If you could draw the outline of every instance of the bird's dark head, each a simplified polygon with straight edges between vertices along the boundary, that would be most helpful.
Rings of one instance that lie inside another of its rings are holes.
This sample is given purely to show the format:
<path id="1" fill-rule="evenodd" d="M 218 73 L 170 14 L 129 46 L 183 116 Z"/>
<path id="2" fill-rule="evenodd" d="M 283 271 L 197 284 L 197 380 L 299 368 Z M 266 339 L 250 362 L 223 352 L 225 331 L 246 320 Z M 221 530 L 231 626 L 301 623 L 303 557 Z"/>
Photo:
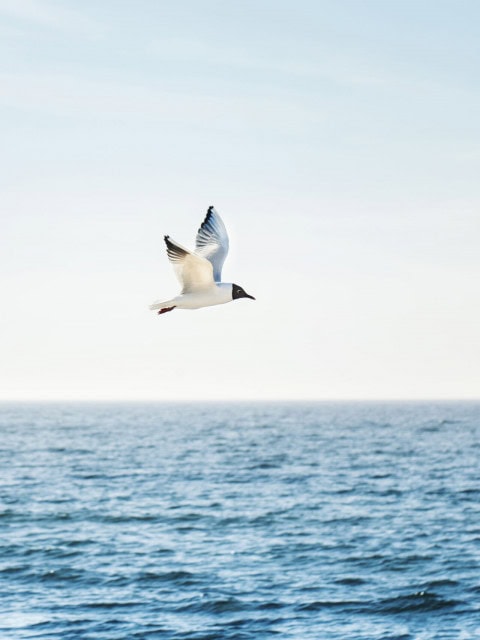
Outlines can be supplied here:
<path id="1" fill-rule="evenodd" d="M 240 298 L 248 298 L 254 300 L 256 299 L 252 296 L 246 293 L 244 289 L 240 286 L 235 284 L 232 284 L 232 299 L 234 300 Z"/>

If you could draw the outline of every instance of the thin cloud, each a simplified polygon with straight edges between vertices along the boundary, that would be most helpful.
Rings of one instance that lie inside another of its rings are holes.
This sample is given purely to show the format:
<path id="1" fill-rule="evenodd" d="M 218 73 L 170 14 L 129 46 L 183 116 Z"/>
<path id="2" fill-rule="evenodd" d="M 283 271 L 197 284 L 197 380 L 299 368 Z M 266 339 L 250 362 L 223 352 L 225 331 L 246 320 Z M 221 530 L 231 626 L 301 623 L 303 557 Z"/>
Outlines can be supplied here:
<path id="1" fill-rule="evenodd" d="M 152 43 L 147 47 L 150 53 L 164 60 L 188 63 L 194 66 L 225 68 L 241 71 L 265 74 L 278 74 L 300 78 L 332 81 L 337 84 L 348 85 L 381 85 L 392 81 L 386 72 L 358 56 L 332 53 L 330 50 L 313 47 L 299 53 L 290 51 L 282 58 L 277 49 L 274 56 L 256 55 L 255 51 L 235 48 L 228 45 L 214 44 L 196 40 L 188 40 L 180 38 L 170 38 Z"/>
<path id="2" fill-rule="evenodd" d="M 45 1 L 33 0 L 0 0 L 0 14 L 8 18 L 35 26 L 58 30 L 78 32 L 86 33 L 90 35 L 95 35 L 98 31 L 98 23 L 88 19 L 84 12 L 78 12 L 66 7 L 65 5 L 53 5 Z"/>
<path id="3" fill-rule="evenodd" d="M 227 96 L 223 93 L 183 92 L 131 83 L 118 83 L 74 77 L 64 74 L 6 74 L 0 74 L 0 104 L 10 107 L 65 116 L 100 117 L 127 119 L 140 116 L 155 120 L 161 119 L 186 124 L 204 126 L 207 121 L 219 127 L 230 126 L 235 122 L 257 124 L 269 128 L 281 127 L 287 130 L 297 130 L 322 120 L 322 115 L 314 105 L 310 107 L 296 102 L 295 97 L 281 102 L 277 99 L 254 95 L 236 96 Z"/>

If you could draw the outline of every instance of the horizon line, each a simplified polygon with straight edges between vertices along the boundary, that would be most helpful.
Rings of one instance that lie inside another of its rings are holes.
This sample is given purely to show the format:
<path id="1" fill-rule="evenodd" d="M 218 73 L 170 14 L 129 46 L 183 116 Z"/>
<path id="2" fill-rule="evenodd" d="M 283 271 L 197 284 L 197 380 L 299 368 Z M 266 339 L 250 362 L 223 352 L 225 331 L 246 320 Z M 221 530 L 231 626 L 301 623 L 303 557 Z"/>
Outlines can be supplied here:
<path id="1" fill-rule="evenodd" d="M 256 404 L 294 404 L 307 403 L 311 404 L 342 403 L 397 403 L 458 402 L 480 402 L 480 397 L 427 397 L 348 397 L 316 398 L 288 398 L 284 399 L 276 398 L 227 398 L 223 399 L 207 398 L 203 399 L 197 398 L 183 399 L 173 398 L 169 399 L 147 398 L 129 398 L 123 399 L 99 398 L 0 398 L 0 405 L 15 404 L 159 404 L 245 404 L 249 403 Z"/>

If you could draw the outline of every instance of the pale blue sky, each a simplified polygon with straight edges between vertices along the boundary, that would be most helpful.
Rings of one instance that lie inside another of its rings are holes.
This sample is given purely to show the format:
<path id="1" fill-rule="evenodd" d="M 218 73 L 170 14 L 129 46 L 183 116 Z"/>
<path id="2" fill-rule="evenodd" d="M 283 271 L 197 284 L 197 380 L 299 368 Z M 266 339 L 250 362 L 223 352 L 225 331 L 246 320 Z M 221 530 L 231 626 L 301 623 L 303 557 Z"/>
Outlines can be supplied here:
<path id="1" fill-rule="evenodd" d="M 0 399 L 378 398 L 475 397 L 480 396 L 480 84 L 479 3 L 475 1 L 297 1 L 213 2 L 0 0 L 1 207 L 0 212 Z M 147 310 L 149 302 L 175 294 L 178 287 L 161 242 L 165 232 L 190 247 L 207 207 L 213 203 L 231 232 L 231 253 L 224 267 L 224 279 L 241 284 L 258 299 L 195 312 L 175 312 L 159 318 Z"/>

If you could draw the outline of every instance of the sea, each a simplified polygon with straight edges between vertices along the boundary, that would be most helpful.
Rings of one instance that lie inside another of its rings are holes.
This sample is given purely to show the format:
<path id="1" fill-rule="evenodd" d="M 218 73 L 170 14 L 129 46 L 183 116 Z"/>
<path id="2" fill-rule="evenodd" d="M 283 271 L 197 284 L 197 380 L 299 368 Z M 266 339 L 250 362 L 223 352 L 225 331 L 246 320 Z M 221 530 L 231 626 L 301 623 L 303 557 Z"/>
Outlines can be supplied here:
<path id="1" fill-rule="evenodd" d="M 454 640 L 480 638 L 480 402 L 338 403 L 116 404 L 4 404 L 0 406 L 0 640 L 155 640 Z"/>

